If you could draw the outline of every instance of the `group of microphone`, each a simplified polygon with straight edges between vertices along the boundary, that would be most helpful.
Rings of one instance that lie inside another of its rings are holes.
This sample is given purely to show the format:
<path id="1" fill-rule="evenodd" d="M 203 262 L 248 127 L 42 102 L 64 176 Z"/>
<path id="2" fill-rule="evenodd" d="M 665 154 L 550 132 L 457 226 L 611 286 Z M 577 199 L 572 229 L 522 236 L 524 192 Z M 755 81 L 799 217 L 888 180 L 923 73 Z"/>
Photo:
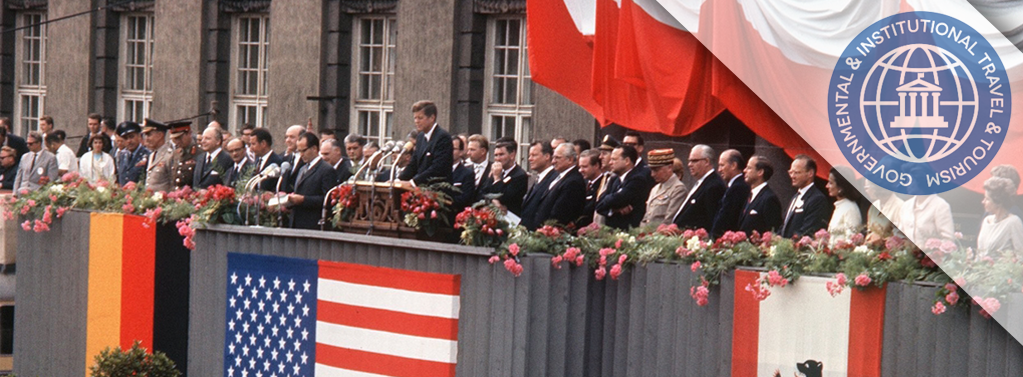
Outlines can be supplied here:
<path id="1" fill-rule="evenodd" d="M 378 151 L 374 152 L 349 180 L 330 189 L 324 197 L 322 217 L 320 221 L 321 229 L 324 227 L 329 213 L 329 202 L 332 193 L 344 184 L 353 183 L 368 169 L 370 169 L 369 182 L 375 182 L 379 170 L 383 165 L 378 163 L 384 161 L 397 154 L 393 161 L 388 182 L 391 182 L 391 190 L 393 195 L 394 180 L 398 170 L 397 164 L 405 154 L 413 151 L 415 143 L 409 140 L 403 144 L 395 141 L 387 141 Z M 280 192 L 282 182 L 292 173 L 293 166 L 290 161 L 286 161 L 279 165 L 275 163 L 270 164 L 246 182 L 244 188 L 246 192 L 250 192 L 257 188 L 262 182 L 268 179 L 278 179 L 275 192 Z M 281 224 L 282 210 L 278 217 L 278 224 Z M 244 216 L 246 225 L 250 224 L 248 216 Z M 257 203 L 257 219 L 258 217 L 259 206 Z M 369 219 L 372 223 L 372 215 Z"/>

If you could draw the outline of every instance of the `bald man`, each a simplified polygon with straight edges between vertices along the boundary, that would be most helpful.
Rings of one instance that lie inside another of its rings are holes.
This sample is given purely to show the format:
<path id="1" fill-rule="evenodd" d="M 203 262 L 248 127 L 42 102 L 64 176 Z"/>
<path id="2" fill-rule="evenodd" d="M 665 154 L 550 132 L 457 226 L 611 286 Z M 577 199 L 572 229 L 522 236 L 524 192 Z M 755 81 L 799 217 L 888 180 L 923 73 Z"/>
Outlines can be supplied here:
<path id="1" fill-rule="evenodd" d="M 224 184 L 224 176 L 232 166 L 233 162 L 230 156 L 221 147 L 223 140 L 223 136 L 219 129 L 212 127 L 205 129 L 200 140 L 200 146 L 203 151 L 196 158 L 196 164 L 193 177 L 193 188 L 197 190 L 207 188 L 219 184 Z"/>

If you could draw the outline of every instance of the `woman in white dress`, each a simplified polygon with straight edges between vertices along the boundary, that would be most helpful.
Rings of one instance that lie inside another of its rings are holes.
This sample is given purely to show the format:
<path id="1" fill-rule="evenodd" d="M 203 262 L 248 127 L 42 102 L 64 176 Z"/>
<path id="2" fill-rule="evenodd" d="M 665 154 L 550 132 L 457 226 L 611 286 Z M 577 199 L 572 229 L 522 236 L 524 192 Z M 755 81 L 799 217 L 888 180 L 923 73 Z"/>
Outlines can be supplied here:
<path id="1" fill-rule="evenodd" d="M 83 155 L 79 160 L 79 173 L 91 183 L 95 183 L 101 181 L 116 182 L 115 175 L 115 163 L 112 157 L 107 153 L 103 152 L 104 148 L 110 145 L 110 139 L 104 135 L 97 135 L 90 139 L 91 150 Z"/>
<path id="2" fill-rule="evenodd" d="M 835 198 L 834 209 L 828 228 L 828 232 L 832 235 L 832 241 L 836 241 L 840 239 L 847 239 L 863 228 L 863 219 L 858 202 L 862 196 L 858 190 L 834 166 L 830 171 L 826 187 L 829 196 Z M 846 174 L 853 174 L 849 170 Z"/>
<path id="3" fill-rule="evenodd" d="M 985 195 L 982 203 L 986 212 L 991 214 L 983 218 L 977 242 L 978 258 L 986 256 L 995 257 L 1003 252 L 1012 252 L 1023 253 L 1023 221 L 1017 216 L 1010 213 L 1009 209 L 1012 205 L 1012 201 L 1015 195 L 1016 187 L 1013 182 L 1008 179 L 999 177 L 992 177 L 984 182 Z"/>

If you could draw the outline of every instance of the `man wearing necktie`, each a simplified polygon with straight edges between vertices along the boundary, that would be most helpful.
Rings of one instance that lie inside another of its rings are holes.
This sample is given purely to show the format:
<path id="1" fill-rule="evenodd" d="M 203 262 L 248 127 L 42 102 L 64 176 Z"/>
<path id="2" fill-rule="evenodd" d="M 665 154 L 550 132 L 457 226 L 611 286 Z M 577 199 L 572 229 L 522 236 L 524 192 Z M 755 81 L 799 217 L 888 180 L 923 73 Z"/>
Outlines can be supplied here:
<path id="1" fill-rule="evenodd" d="M 781 233 L 783 237 L 787 238 L 805 236 L 812 236 L 819 230 L 827 228 L 833 209 L 833 205 L 821 191 L 813 186 L 817 168 L 815 161 L 808 156 L 802 154 L 795 157 L 788 172 L 792 181 L 793 187 L 797 188 L 797 192 L 792 198 L 785 216 Z"/>
<path id="2" fill-rule="evenodd" d="M 773 165 L 768 158 L 758 155 L 754 155 L 749 160 L 743 172 L 743 176 L 746 182 L 751 188 L 751 195 L 739 217 L 739 229 L 749 235 L 754 231 L 762 233 L 769 231 L 775 232 L 782 226 L 782 212 L 780 200 L 767 183 L 774 173 Z"/>
<path id="3" fill-rule="evenodd" d="M 141 144 L 141 129 L 140 125 L 134 122 L 127 121 L 117 125 L 117 134 L 124 140 L 125 146 L 125 152 L 117 159 L 118 173 L 118 183 L 123 186 L 130 182 L 139 183 L 146 168 L 146 161 L 150 151 Z"/>
<path id="4" fill-rule="evenodd" d="M 203 151 L 196 159 L 196 165 L 193 178 L 193 188 L 197 190 L 224 183 L 223 178 L 224 174 L 231 168 L 232 161 L 229 155 L 220 147 L 223 137 L 219 129 L 210 127 L 203 132 L 200 144 Z"/>
<path id="5" fill-rule="evenodd" d="M 518 214 L 522 219 L 521 225 L 532 231 L 536 229 L 541 223 L 541 219 L 537 218 L 543 196 L 548 190 L 550 185 L 558 175 L 551 163 L 553 152 L 549 142 L 543 141 L 537 141 L 532 143 L 529 150 L 527 159 L 530 165 L 530 169 L 537 174 L 535 183 L 527 192 L 523 200 L 522 208 L 522 212 Z"/>
<path id="6" fill-rule="evenodd" d="M 328 191 L 336 185 L 337 178 L 335 169 L 322 159 L 319 153 L 319 140 L 315 133 L 307 132 L 301 134 L 296 143 L 296 153 L 302 160 L 304 164 L 297 174 L 294 192 L 288 195 L 288 205 L 292 212 L 290 227 L 298 229 L 318 229 L 323 207 L 323 202 Z"/>
<path id="7" fill-rule="evenodd" d="M 410 181 L 412 186 L 423 185 L 438 182 L 452 182 L 453 144 L 450 134 L 437 124 L 437 109 L 435 104 L 429 101 L 419 101 L 412 106 L 413 118 L 418 134 L 415 147 L 410 164 L 402 170 L 399 179 L 403 181 Z"/>
<path id="8" fill-rule="evenodd" d="M 166 124 L 150 119 L 145 119 L 143 124 L 144 126 L 142 132 L 145 139 L 146 148 L 153 152 L 147 157 L 146 170 L 146 188 L 158 192 L 165 192 L 172 191 L 173 187 L 173 176 L 172 161 L 174 150 L 166 139 L 166 135 L 169 128 Z"/>
<path id="9" fill-rule="evenodd" d="M 226 146 L 227 152 L 230 156 L 233 162 L 231 169 L 227 173 L 224 178 L 225 185 L 233 187 L 237 186 L 237 182 L 242 179 L 247 179 L 253 175 L 254 164 L 248 157 L 244 142 L 239 137 L 228 142 Z"/>
<path id="10" fill-rule="evenodd" d="M 22 158 L 14 185 L 16 195 L 19 195 L 23 190 L 32 191 L 37 190 L 43 185 L 49 182 L 55 181 L 58 177 L 58 166 L 56 156 L 42 148 L 43 137 L 37 132 L 31 132 L 27 139 L 27 144 L 29 152 Z"/>

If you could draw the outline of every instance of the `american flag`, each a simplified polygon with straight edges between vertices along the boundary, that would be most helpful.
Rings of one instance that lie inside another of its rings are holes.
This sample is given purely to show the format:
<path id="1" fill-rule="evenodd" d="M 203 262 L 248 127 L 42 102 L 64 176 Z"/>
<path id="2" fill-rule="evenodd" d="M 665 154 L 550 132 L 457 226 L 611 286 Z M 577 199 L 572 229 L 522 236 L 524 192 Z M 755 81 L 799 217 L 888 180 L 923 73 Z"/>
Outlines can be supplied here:
<path id="1" fill-rule="evenodd" d="M 232 253 L 228 257 L 224 377 L 340 376 L 392 376 L 399 377 L 430 376 L 455 376 L 457 350 L 460 276 L 383 268 L 343 263 Z"/>

